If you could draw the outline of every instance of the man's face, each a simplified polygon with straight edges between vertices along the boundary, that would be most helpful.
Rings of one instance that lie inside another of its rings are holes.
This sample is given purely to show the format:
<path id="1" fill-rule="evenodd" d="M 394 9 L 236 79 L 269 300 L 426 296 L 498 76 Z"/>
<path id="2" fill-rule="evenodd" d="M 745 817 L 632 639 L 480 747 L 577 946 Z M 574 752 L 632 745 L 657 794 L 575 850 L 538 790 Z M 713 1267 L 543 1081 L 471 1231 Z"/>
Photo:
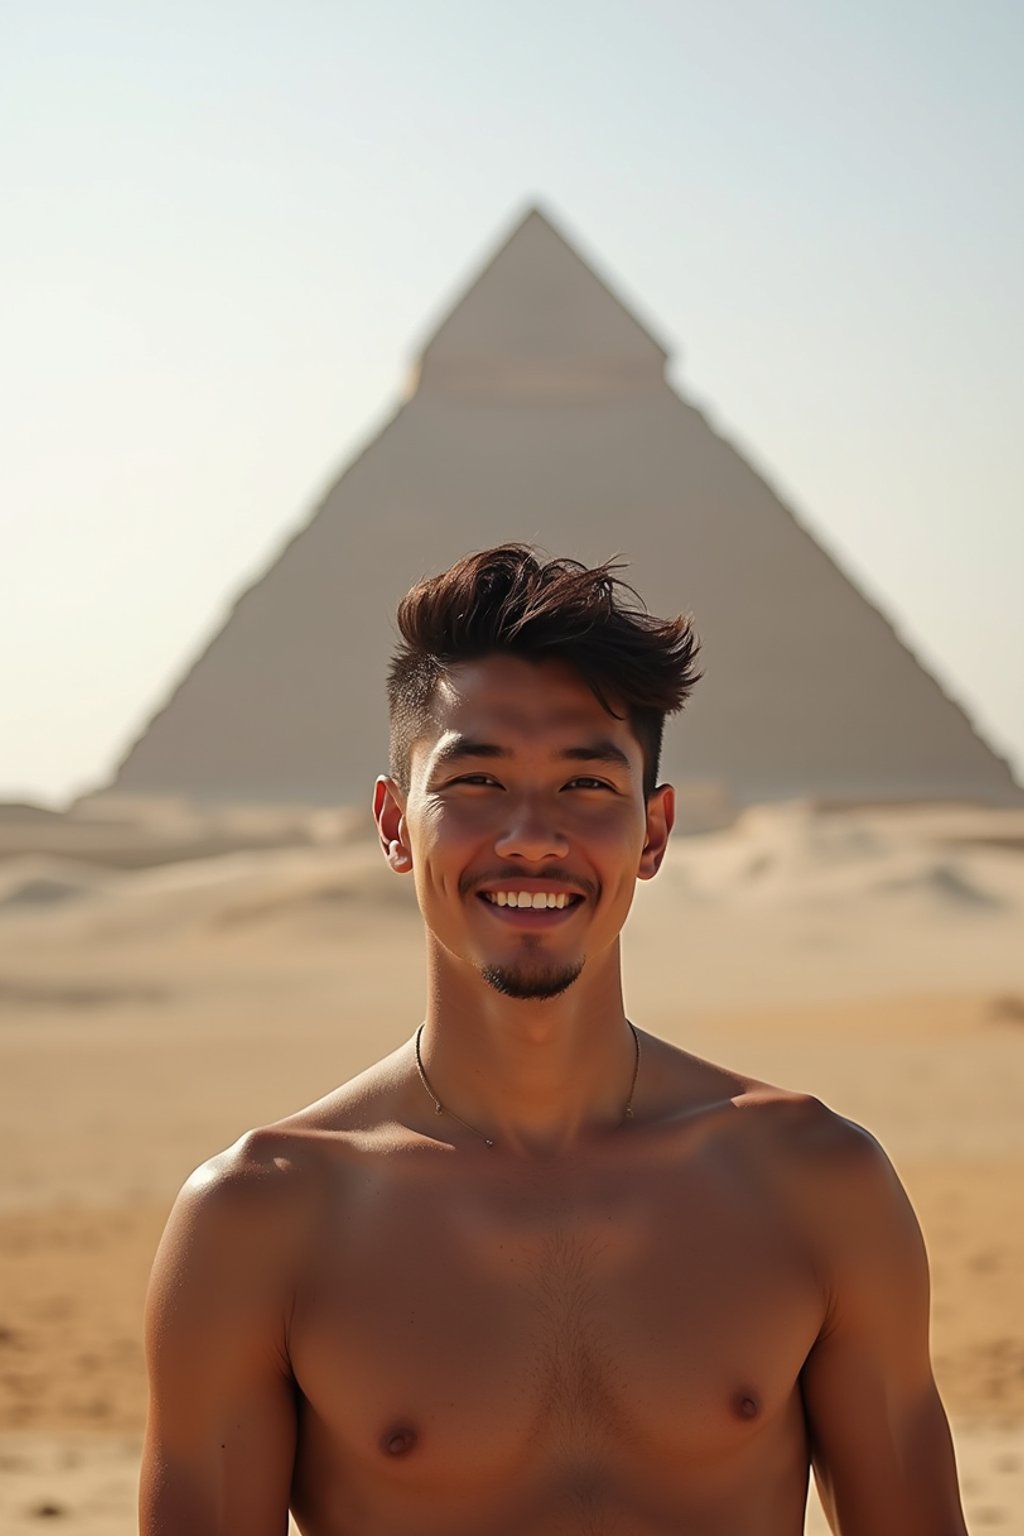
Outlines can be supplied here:
<path id="1" fill-rule="evenodd" d="M 659 865 L 672 819 L 672 790 L 664 785 L 644 803 L 642 750 L 627 720 L 610 716 L 581 677 L 562 661 L 535 663 L 511 656 L 495 656 L 453 667 L 439 688 L 433 711 L 433 729 L 413 746 L 407 796 L 385 780 L 378 785 L 378 811 L 386 847 L 387 802 L 391 801 L 391 830 L 411 860 L 421 912 L 432 936 L 449 955 L 472 966 L 494 989 L 514 997 L 554 997 L 568 988 L 588 962 L 613 948 L 630 906 L 637 878 L 651 878 Z"/>

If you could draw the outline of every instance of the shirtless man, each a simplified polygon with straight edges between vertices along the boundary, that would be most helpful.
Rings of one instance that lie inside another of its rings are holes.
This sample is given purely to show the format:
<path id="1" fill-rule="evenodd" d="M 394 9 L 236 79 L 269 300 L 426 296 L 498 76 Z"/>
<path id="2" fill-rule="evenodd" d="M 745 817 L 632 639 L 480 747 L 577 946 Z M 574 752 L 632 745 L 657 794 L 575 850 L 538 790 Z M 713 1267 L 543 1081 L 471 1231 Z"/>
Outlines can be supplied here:
<path id="1" fill-rule="evenodd" d="M 663 716 L 680 707 L 694 681 L 695 637 L 685 619 L 659 621 L 638 610 L 613 574 L 503 545 L 413 589 L 399 611 L 404 643 L 390 670 L 391 773 L 376 782 L 375 813 L 384 855 L 396 875 L 413 875 L 428 942 L 426 1021 L 399 1050 L 307 1109 L 247 1136 L 192 1174 L 176 1202 L 155 1263 L 146 1313 L 151 1402 L 140 1494 L 143 1536 L 283 1536 L 289 1504 L 305 1536 L 798 1536 L 812 1462 L 833 1530 L 845 1536 L 965 1536 L 950 1436 L 928 1359 L 928 1270 L 919 1228 L 891 1165 L 870 1135 L 817 1102 L 701 1060 L 633 1026 L 623 1010 L 619 939 L 637 881 L 656 875 L 673 822 L 673 789 L 656 781 Z M 685 993 L 678 956 L 663 959 Z"/>

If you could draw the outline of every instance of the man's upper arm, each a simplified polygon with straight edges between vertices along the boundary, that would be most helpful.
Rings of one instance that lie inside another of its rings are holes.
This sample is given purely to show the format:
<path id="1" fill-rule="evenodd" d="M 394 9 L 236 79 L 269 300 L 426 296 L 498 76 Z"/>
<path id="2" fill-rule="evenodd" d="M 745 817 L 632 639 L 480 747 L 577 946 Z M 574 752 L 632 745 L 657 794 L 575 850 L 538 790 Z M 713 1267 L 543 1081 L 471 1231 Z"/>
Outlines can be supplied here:
<path id="1" fill-rule="evenodd" d="M 296 1434 L 295 1398 L 286 1352 L 295 1221 L 288 1213 L 295 1172 L 286 1159 L 272 1155 L 281 1142 L 269 1133 L 256 1133 L 194 1173 L 177 1198 L 155 1259 L 146 1302 L 146 1345 L 150 1398 L 140 1491 L 140 1531 L 146 1536 L 281 1536 L 286 1530 Z"/>
<path id="2" fill-rule="evenodd" d="M 843 1536 L 966 1536 L 948 1423 L 933 1380 L 929 1349 L 929 1274 L 923 1239 L 912 1207 L 884 1152 L 865 1131 L 822 1109 L 814 1133 L 828 1197 L 815 1218 L 829 1313 L 801 1374 L 817 1481 L 832 1527 Z"/>

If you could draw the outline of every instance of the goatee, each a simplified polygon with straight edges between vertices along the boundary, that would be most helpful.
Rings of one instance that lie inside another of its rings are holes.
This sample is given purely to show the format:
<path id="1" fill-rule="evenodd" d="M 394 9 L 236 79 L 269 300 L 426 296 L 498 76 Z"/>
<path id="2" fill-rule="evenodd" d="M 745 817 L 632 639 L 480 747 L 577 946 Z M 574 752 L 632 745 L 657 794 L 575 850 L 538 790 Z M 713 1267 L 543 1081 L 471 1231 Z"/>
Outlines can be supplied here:
<path id="1" fill-rule="evenodd" d="M 579 976 L 583 968 L 583 960 L 572 965 L 540 970 L 524 967 L 488 965 L 482 968 L 481 974 L 486 983 L 503 995 L 520 1000 L 541 1000 L 553 998 L 565 992 Z"/>

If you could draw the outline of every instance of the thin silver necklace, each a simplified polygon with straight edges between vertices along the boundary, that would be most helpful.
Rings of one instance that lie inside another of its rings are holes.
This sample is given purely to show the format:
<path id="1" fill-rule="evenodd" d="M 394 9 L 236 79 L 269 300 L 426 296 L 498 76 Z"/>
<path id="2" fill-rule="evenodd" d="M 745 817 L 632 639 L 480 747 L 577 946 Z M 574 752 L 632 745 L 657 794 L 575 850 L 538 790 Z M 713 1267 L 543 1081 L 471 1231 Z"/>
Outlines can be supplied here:
<path id="1" fill-rule="evenodd" d="M 439 1099 L 430 1083 L 423 1065 L 421 1053 L 421 1039 L 425 1024 L 425 1020 L 418 1028 L 415 1035 L 415 1051 L 417 1070 L 425 1091 L 433 1103 L 437 1115 L 446 1114 L 482 1140 L 488 1148 L 493 1148 L 496 1144 L 493 1138 L 489 1137 L 456 1113 Z M 639 1034 L 632 1022 L 626 1020 L 634 1039 L 635 1055 L 632 1079 L 628 1098 L 623 1113 L 621 1124 L 634 1118 L 633 1105 L 641 1058 L 641 1046 Z"/>

